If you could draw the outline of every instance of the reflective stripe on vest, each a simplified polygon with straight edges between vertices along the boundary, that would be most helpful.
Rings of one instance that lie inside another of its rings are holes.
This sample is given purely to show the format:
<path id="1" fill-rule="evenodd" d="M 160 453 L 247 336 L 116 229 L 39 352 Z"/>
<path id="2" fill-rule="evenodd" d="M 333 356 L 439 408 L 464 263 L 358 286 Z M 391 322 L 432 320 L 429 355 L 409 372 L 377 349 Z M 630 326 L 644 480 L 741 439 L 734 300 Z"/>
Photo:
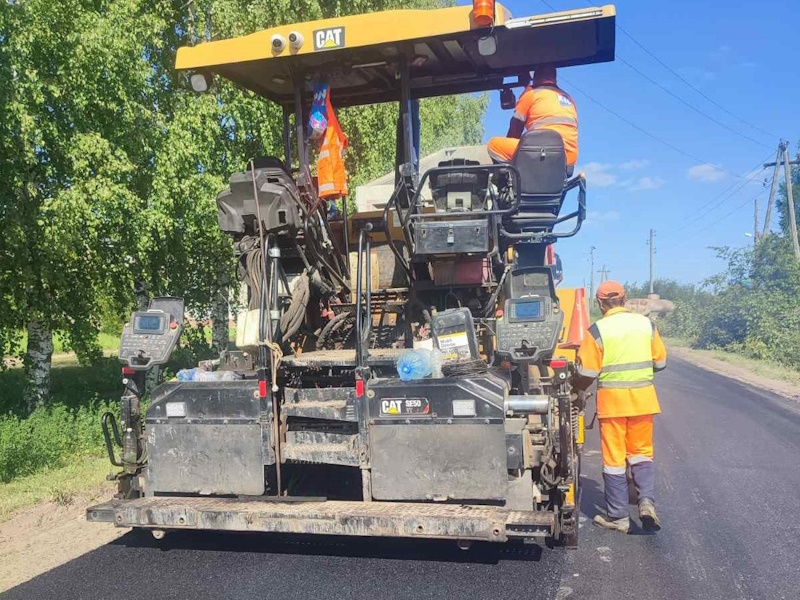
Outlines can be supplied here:
<path id="1" fill-rule="evenodd" d="M 532 128 L 533 130 L 542 129 L 549 125 L 571 125 L 577 127 L 578 123 L 577 119 L 570 117 L 548 117 L 536 120 L 533 124 Z"/>
<path id="2" fill-rule="evenodd" d="M 625 312 L 620 312 L 599 320 L 591 329 L 593 335 L 603 349 L 603 359 L 601 372 L 598 378 L 598 388 L 640 388 L 652 385 L 653 376 L 652 341 L 654 330 L 651 321 L 646 316 Z"/>

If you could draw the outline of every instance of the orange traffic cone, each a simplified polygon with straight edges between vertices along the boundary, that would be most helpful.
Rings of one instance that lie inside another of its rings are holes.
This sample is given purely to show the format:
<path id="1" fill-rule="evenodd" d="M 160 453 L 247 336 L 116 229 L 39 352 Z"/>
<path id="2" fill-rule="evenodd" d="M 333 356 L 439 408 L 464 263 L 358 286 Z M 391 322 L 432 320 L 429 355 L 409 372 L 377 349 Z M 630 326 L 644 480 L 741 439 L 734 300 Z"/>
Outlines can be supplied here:
<path id="1" fill-rule="evenodd" d="M 562 348 L 577 349 L 581 346 L 590 323 L 584 288 L 577 288 L 575 291 L 575 300 L 568 336 L 566 342 L 561 345 Z"/>

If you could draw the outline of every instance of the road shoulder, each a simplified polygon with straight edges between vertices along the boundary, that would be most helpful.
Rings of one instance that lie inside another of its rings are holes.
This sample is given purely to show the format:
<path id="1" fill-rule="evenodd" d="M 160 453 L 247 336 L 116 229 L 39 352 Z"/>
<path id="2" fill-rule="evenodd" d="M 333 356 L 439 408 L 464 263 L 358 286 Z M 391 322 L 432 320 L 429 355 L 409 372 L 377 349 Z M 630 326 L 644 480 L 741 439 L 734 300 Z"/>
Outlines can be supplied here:
<path id="1" fill-rule="evenodd" d="M 53 499 L 39 502 L 32 506 L 15 510 L 0 521 L 0 594 L 5 591 L 110 542 L 126 533 L 128 529 L 114 527 L 110 525 L 88 523 L 85 518 L 86 507 L 111 498 L 114 492 L 114 485 L 105 481 L 59 481 L 59 486 L 54 488 Z M 21 486 L 24 482 L 6 484 L 6 488 Z M 24 505 L 27 500 L 22 493 L 19 505 Z M 32 498 L 39 497 L 33 493 Z"/>
<path id="2" fill-rule="evenodd" d="M 735 362 L 720 359 L 711 351 L 693 349 L 668 343 L 668 351 L 670 355 L 686 361 L 695 366 L 754 387 L 758 389 L 762 389 L 792 400 L 800 401 L 800 385 L 789 377 L 783 379 L 773 376 L 769 376 L 755 372 L 742 361 L 732 358 Z"/>

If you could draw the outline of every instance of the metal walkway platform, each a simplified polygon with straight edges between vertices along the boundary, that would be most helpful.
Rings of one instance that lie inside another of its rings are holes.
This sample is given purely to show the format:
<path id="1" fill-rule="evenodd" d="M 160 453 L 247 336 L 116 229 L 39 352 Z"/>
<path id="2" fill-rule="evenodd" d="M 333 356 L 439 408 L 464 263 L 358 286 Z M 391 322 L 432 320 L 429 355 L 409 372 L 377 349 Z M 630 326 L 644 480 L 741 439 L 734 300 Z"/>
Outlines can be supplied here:
<path id="1" fill-rule="evenodd" d="M 318 534 L 327 535 L 433 538 L 504 542 L 511 538 L 545 537 L 554 534 L 555 516 L 553 512 L 516 511 L 502 507 L 446 504 L 340 501 L 278 501 L 265 498 L 213 498 L 164 496 L 124 500 L 115 500 L 87 508 L 87 520 L 93 522 L 108 522 L 120 527 L 141 527 L 153 529 L 180 529 Z"/>

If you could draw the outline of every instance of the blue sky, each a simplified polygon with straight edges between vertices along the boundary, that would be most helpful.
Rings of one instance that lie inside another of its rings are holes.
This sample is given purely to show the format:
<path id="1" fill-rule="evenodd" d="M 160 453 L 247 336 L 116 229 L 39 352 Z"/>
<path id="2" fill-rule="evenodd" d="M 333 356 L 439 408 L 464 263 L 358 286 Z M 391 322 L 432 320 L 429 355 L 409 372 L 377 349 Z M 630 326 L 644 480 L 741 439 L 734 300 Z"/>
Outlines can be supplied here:
<path id="1" fill-rule="evenodd" d="M 618 1 L 616 22 L 658 58 L 730 112 L 769 134 L 742 123 L 693 91 L 618 30 L 617 56 L 709 116 L 753 140 L 748 140 L 703 117 L 618 60 L 612 63 L 567 68 L 560 71 L 560 85 L 575 97 L 581 121 L 579 167 L 587 173 L 589 218 L 578 236 L 558 242 L 557 249 L 564 263 L 565 285 L 579 286 L 589 279 L 589 247 L 596 246 L 596 270 L 606 264 L 611 278 L 623 281 L 644 281 L 648 272 L 647 238 L 651 227 L 656 228 L 656 275 L 695 283 L 725 268 L 708 246 L 740 246 L 753 242 L 745 233 L 753 231 L 753 198 L 760 194 L 760 214 L 763 223 L 768 192 L 761 183 L 767 173 L 753 168 L 773 159 L 779 136 L 790 141 L 793 152 L 800 133 L 796 110 L 800 89 L 800 75 L 791 58 L 796 27 L 794 2 L 768 0 L 757 3 L 675 0 L 668 2 Z M 511 113 L 500 110 L 498 93 L 493 93 L 485 122 L 486 136 L 505 134 Z M 506 0 L 503 4 L 517 17 L 551 11 L 539 0 Z M 591 101 L 578 88 L 658 138 L 702 160 L 695 161 L 640 132 Z M 546 0 L 559 11 L 584 7 L 583 0 Z"/>

